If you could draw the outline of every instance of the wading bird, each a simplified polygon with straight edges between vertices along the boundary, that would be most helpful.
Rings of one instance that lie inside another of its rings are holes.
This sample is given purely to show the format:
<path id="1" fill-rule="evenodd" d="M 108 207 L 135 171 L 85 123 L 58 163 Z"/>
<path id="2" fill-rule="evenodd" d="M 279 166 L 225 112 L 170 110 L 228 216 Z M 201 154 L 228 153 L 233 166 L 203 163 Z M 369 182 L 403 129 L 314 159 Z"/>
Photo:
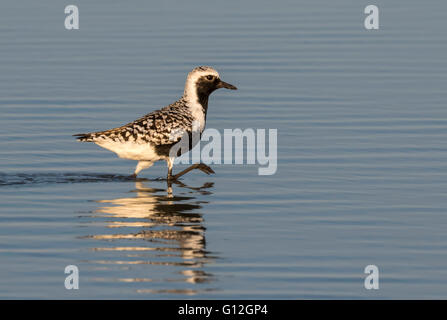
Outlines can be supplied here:
<path id="1" fill-rule="evenodd" d="M 195 144 L 189 143 L 189 148 L 183 148 L 176 152 L 171 152 L 172 147 L 181 140 L 181 136 L 174 137 L 173 132 L 182 132 L 191 136 L 194 130 L 199 130 L 201 135 L 205 127 L 209 96 L 215 90 L 221 88 L 236 90 L 236 87 L 221 80 L 217 71 L 211 67 L 201 66 L 193 69 L 187 77 L 183 96 L 175 102 L 123 126 L 109 130 L 75 135 L 80 142 L 93 142 L 102 147 L 114 152 L 121 158 L 139 161 L 132 177 L 136 178 L 138 173 L 143 169 L 151 167 L 155 161 L 163 160 L 167 162 L 168 169 L 167 180 L 175 180 L 186 173 L 194 169 L 198 169 L 208 174 L 215 173 L 210 167 L 202 163 L 194 164 L 176 175 L 172 174 L 173 163 L 175 158 L 192 149 Z"/>

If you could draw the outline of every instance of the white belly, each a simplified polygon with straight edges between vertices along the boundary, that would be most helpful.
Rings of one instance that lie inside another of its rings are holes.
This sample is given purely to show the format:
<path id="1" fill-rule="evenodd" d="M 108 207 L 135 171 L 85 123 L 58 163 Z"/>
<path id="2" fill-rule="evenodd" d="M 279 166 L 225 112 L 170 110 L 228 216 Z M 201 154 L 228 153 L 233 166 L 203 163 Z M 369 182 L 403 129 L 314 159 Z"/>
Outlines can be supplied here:
<path id="1" fill-rule="evenodd" d="M 100 146 L 115 153 L 121 158 L 142 161 L 156 161 L 161 159 L 159 155 L 156 154 L 155 149 L 151 144 L 147 143 L 138 143 L 129 141 L 125 142 L 103 141 L 96 141 L 95 143 Z"/>

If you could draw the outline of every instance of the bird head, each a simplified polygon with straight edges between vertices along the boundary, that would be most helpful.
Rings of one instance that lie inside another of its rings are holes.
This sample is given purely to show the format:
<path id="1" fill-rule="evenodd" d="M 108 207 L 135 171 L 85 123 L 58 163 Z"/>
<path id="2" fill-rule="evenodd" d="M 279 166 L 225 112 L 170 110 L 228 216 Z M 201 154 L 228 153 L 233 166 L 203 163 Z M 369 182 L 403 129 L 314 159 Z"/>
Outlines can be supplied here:
<path id="1" fill-rule="evenodd" d="M 201 66 L 195 68 L 188 74 L 185 86 L 184 97 L 193 98 L 200 100 L 206 97 L 206 100 L 210 94 L 214 91 L 220 88 L 224 88 L 232 90 L 238 90 L 235 86 L 221 80 L 218 72 L 214 68 L 206 66 Z"/>

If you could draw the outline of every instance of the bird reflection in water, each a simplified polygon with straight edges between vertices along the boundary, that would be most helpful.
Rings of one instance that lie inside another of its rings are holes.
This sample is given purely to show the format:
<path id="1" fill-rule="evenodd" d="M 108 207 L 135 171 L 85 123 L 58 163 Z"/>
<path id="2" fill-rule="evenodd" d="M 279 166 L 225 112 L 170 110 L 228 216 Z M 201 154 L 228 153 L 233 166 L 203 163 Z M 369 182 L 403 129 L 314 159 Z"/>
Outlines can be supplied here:
<path id="1" fill-rule="evenodd" d="M 116 279 L 95 277 L 95 281 L 115 281 L 131 283 L 151 283 L 150 288 L 136 288 L 137 292 L 146 293 L 161 293 L 194 294 L 200 291 L 210 291 L 214 288 L 207 288 L 206 284 L 214 280 L 213 276 L 202 269 L 215 258 L 206 249 L 204 220 L 202 214 L 197 212 L 206 201 L 200 201 L 196 198 L 210 195 L 213 183 L 206 183 L 200 187 L 190 187 L 178 181 L 174 183 L 174 188 L 180 192 L 174 194 L 172 184 L 168 183 L 166 189 L 148 187 L 141 181 L 137 181 L 135 185 L 136 189 L 131 191 L 132 196 L 108 200 L 96 201 L 102 205 L 93 212 L 93 219 L 106 219 L 105 226 L 118 232 L 91 235 L 86 238 L 109 241 L 114 246 L 103 246 L 94 248 L 95 256 L 101 256 L 102 259 L 88 262 L 107 266 L 106 271 L 113 266 L 118 266 L 121 273 L 124 269 L 127 276 Z"/>

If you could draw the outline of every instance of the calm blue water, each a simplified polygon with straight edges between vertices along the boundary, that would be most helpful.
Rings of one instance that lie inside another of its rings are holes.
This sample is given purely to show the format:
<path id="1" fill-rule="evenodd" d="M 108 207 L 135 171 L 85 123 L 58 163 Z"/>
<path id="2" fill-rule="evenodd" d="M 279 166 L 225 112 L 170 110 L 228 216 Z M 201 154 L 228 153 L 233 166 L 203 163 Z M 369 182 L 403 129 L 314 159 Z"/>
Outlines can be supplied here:
<path id="1" fill-rule="evenodd" d="M 0 8 L 0 298 L 115 298 L 119 299 L 272 298 L 447 298 L 447 126 L 446 91 L 447 77 L 445 15 L 447 4 L 440 1 L 374 1 L 380 10 L 380 31 L 366 31 L 363 26 L 365 1 L 166 1 L 159 3 L 144 1 L 78 1 L 81 30 L 64 30 L 65 4 L 58 1 L 5 1 Z M 225 80 L 240 88 L 235 92 L 220 90 L 211 97 L 207 126 L 222 131 L 226 128 L 278 128 L 278 172 L 272 176 L 259 176 L 257 165 L 213 165 L 216 175 L 208 176 L 200 172 L 190 173 L 170 190 L 165 181 L 153 180 L 166 174 L 164 162 L 142 172 L 142 181 L 127 180 L 136 165 L 94 145 L 75 143 L 72 134 L 116 127 L 177 99 L 182 93 L 186 74 L 197 65 L 213 65 Z M 380 271 L 380 290 L 364 290 L 365 265 L 376 264 Z M 64 267 L 75 264 L 80 269 L 80 290 L 64 289 Z"/>

